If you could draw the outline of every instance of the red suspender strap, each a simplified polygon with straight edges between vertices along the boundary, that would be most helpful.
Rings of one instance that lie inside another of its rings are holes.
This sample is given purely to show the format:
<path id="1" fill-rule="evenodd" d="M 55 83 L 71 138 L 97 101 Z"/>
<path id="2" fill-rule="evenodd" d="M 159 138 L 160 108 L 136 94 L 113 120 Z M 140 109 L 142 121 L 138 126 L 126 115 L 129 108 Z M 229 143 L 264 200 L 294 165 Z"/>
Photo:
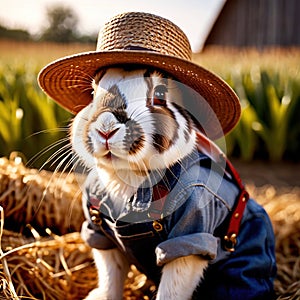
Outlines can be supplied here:
<path id="1" fill-rule="evenodd" d="M 197 132 L 198 142 L 198 150 L 199 150 L 206 155 L 211 158 L 214 162 L 218 163 L 222 160 L 226 162 L 225 171 L 229 174 L 240 190 L 240 193 L 237 199 L 230 217 L 229 224 L 227 231 L 224 237 L 224 247 L 227 251 L 231 252 L 235 251 L 235 246 L 237 242 L 237 238 L 239 231 L 241 222 L 245 208 L 249 199 L 249 195 L 244 186 L 237 171 L 236 170 L 228 159 L 226 159 L 225 154 L 219 149 L 217 145 L 210 141 L 206 136 L 199 132 Z"/>
<path id="2" fill-rule="evenodd" d="M 151 209 L 149 213 L 148 212 L 148 217 L 152 219 L 153 220 L 158 220 L 163 218 L 163 212 L 165 204 L 165 201 L 169 192 L 169 190 L 165 186 L 158 184 L 153 187 Z"/>
<path id="3" fill-rule="evenodd" d="M 229 225 L 223 241 L 225 250 L 231 252 L 235 252 L 235 246 L 237 242 L 237 238 L 239 231 L 241 222 L 245 208 L 249 199 L 249 195 L 241 181 L 240 177 L 238 173 L 231 163 L 225 156 L 225 155 L 218 147 L 218 146 L 208 139 L 206 136 L 199 132 L 197 132 L 198 144 L 198 150 L 209 157 L 213 161 L 220 164 L 220 165 L 224 164 L 224 170 L 231 178 L 236 184 L 240 190 L 240 193 L 237 199 L 230 216 Z M 169 190 L 165 186 L 159 185 L 155 185 L 153 188 L 153 194 L 152 199 L 151 210 L 149 213 L 149 217 L 153 220 L 158 220 L 163 218 L 163 210 L 165 205 L 165 201 L 169 192 Z M 156 221 L 154 221 L 153 225 L 155 229 L 159 231 L 156 227 L 160 225 L 159 229 L 162 225 Z"/>
<path id="4" fill-rule="evenodd" d="M 245 208 L 249 199 L 249 195 L 242 183 L 240 178 L 237 172 L 233 166 L 227 158 L 226 162 L 226 166 L 229 171 L 232 175 L 232 177 L 240 189 L 240 193 L 236 201 L 233 211 L 232 211 L 226 235 L 224 237 L 224 246 L 227 251 L 232 252 L 235 250 L 235 246 L 237 242 L 237 238 L 241 222 Z"/>

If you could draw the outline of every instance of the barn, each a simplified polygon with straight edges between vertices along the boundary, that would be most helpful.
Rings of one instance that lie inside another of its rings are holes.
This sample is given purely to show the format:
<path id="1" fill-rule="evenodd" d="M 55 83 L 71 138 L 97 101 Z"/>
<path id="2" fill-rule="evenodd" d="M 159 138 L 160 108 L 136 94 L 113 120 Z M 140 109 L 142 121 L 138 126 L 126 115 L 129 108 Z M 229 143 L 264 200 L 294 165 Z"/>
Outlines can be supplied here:
<path id="1" fill-rule="evenodd" d="M 250 47 L 263 48 L 271 46 L 281 46 L 285 47 L 300 46 L 300 24 L 299 20 L 300 8 L 300 0 L 227 0 L 224 5 L 211 30 L 208 35 L 204 44 L 204 48 L 210 46 L 246 47 Z"/>

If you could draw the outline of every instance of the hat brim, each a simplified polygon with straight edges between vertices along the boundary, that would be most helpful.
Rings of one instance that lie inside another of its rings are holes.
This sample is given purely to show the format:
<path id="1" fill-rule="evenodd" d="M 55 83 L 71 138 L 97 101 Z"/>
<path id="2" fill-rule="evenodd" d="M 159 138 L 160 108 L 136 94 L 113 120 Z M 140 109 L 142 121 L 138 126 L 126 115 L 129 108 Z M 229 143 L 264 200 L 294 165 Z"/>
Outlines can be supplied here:
<path id="1" fill-rule="evenodd" d="M 216 126 L 214 118 L 207 118 L 206 124 L 201 124 L 210 139 L 216 139 L 228 133 L 236 124 L 240 118 L 241 110 L 239 100 L 235 93 L 228 84 L 216 75 L 202 67 L 190 61 L 174 57 L 148 51 L 132 50 L 112 50 L 108 51 L 96 51 L 86 52 L 62 58 L 51 63 L 42 69 L 38 76 L 39 85 L 46 94 L 63 107 L 75 115 L 92 101 L 92 87 L 91 83 L 93 78 L 99 69 L 111 66 L 125 64 L 137 64 L 154 67 L 166 72 L 173 76 L 178 81 L 188 86 L 201 95 L 210 106 L 219 121 L 220 125 Z M 199 101 L 199 112 L 203 108 Z"/>

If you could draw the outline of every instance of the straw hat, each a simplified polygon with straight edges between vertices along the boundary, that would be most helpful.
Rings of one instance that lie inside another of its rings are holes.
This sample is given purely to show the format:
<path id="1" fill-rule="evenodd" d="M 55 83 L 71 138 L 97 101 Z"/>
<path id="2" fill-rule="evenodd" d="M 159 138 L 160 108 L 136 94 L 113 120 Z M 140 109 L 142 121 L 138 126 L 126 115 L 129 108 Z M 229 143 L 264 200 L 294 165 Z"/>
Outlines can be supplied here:
<path id="1" fill-rule="evenodd" d="M 117 15 L 108 22 L 99 33 L 96 51 L 85 52 L 62 58 L 51 63 L 42 69 L 38 77 L 39 84 L 45 93 L 70 112 L 76 114 L 92 100 L 92 88 L 90 82 L 99 69 L 115 65 L 126 64 L 139 64 L 154 67 L 162 70 L 173 76 L 177 80 L 188 86 L 201 95 L 210 106 L 220 122 L 220 126 L 216 126 L 213 118 L 208 118 L 202 126 L 208 134 L 211 139 L 215 139 L 229 132 L 239 120 L 241 110 L 239 101 L 235 93 L 222 79 L 198 65 L 191 62 L 191 49 L 189 41 L 181 29 L 168 20 L 152 14 L 137 12 L 132 12 Z M 201 101 L 197 104 L 196 111 L 202 111 L 203 107 Z"/>

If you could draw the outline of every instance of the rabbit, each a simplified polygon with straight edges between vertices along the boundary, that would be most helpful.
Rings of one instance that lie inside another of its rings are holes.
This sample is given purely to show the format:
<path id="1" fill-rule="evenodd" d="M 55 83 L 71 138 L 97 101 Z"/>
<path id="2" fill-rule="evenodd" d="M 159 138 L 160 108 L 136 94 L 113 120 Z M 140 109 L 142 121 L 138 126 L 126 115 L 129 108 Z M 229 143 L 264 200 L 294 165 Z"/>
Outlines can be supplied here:
<path id="1" fill-rule="evenodd" d="M 70 129 L 71 142 L 74 153 L 89 171 L 83 196 L 83 205 L 86 221 L 82 227 L 82 237 L 91 246 L 98 274 L 98 287 L 91 291 L 86 299 L 90 300 L 101 299 L 122 300 L 123 287 L 130 264 L 134 264 L 157 284 L 156 299 L 161 300 L 212 299 L 271 299 L 274 273 L 274 256 L 271 242 L 273 238 L 270 222 L 262 208 L 251 199 L 247 205 L 241 230 L 241 251 L 230 252 L 223 249 L 218 232 L 223 232 L 239 191 L 228 175 L 214 163 L 198 149 L 199 135 L 204 132 L 199 121 L 182 104 L 188 95 L 177 81 L 168 74 L 155 68 L 135 65 L 123 65 L 100 69 L 93 79 L 93 100 L 76 115 Z M 164 213 L 153 207 L 154 187 L 162 183 L 168 188 L 167 195 L 157 197 L 167 199 L 162 209 Z M 252 289 L 252 279 L 243 279 L 247 271 L 255 273 L 264 283 L 260 285 L 254 278 L 257 288 Z M 249 254 L 242 246 L 255 249 L 250 255 L 259 262 L 256 265 L 242 263 L 249 260 Z M 253 221 L 260 228 L 251 230 L 247 226 Z M 266 232 L 260 240 L 254 230 Z M 150 212 L 156 213 L 154 219 Z"/>

